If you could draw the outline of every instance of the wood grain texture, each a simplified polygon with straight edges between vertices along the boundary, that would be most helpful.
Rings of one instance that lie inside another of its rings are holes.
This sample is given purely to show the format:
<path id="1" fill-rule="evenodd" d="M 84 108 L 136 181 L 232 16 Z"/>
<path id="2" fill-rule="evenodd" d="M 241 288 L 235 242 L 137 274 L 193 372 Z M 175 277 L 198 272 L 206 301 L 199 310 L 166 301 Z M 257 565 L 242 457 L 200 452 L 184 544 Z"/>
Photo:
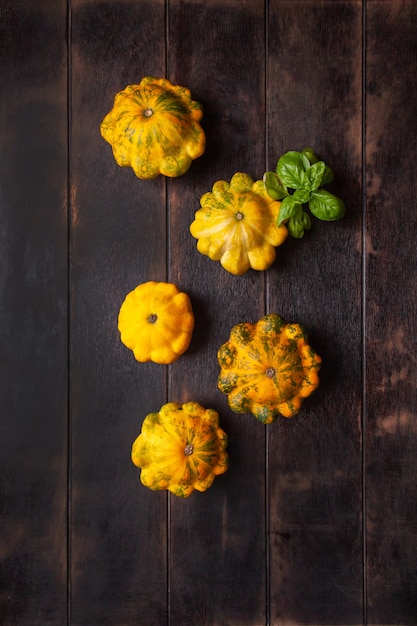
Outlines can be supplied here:
<path id="1" fill-rule="evenodd" d="M 0 330 L 2 357 L 0 384 L 0 463 L 1 523 L 0 622 L 8 626 L 408 626 L 416 623 L 416 352 L 415 332 L 417 273 L 414 144 L 416 126 L 417 4 L 411 0 L 90 0 L 2 1 L 0 9 Z M 330 224 L 316 220 L 302 241 L 288 239 L 277 251 L 277 260 L 268 271 L 234 276 L 198 252 L 189 230 L 201 197 L 219 179 L 228 180 L 239 170 L 259 179 L 285 151 L 310 146 L 335 170 L 332 190 L 346 201 L 347 214 L 341 222 Z M 268 311 L 305 326 L 312 345 L 322 357 L 321 384 L 296 418 L 262 426 L 250 415 L 233 414 L 217 385 L 217 351 L 239 321 L 255 322 Z M 129 168 L 119 168 L 98 129 L 117 92 L 149 74 L 186 86 L 203 105 L 207 150 L 181 178 L 140 181 Z M 169 401 L 195 400 L 218 411 L 229 440 L 230 469 L 206 491 L 183 500 L 144 488 L 129 453 L 145 416 Z M 120 341 L 117 325 L 118 310 L 127 292 L 147 280 L 171 280 L 190 295 L 197 321 L 189 350 L 173 365 L 140 364 Z"/>
<path id="2" fill-rule="evenodd" d="M 2 3 L 0 25 L 0 335 L 1 356 L 0 394 L 1 560 L 0 622 L 5 625 L 24 624 L 60 625 L 66 623 L 67 587 L 67 533 L 66 518 L 67 496 L 67 217 L 67 178 L 66 3 L 49 1 L 34 5 L 17 1 Z"/>
<path id="3" fill-rule="evenodd" d="M 417 5 L 413 2 L 369 3 L 367 9 L 367 55 L 366 96 L 367 123 L 366 138 L 367 186 L 366 237 L 367 270 L 366 275 L 366 387 L 367 391 L 366 488 L 368 615 L 369 624 L 415 624 L 417 613 L 417 588 L 416 479 L 415 462 L 417 455 L 416 335 L 417 255 L 414 233 L 416 228 L 416 176 L 413 157 L 415 146 L 417 89 L 416 84 L 417 62 Z"/>
<path id="4" fill-rule="evenodd" d="M 175 401 L 194 399 L 219 411 L 222 425 L 229 437 L 230 466 L 228 472 L 217 478 L 207 494 L 196 494 L 186 502 L 171 501 L 170 588 L 170 609 L 171 623 L 185 626 L 229 624 L 261 624 L 265 622 L 266 577 L 265 554 L 265 429 L 251 417 L 234 414 L 228 408 L 226 399 L 217 388 L 218 365 L 216 355 L 221 344 L 227 341 L 232 326 L 242 321 L 256 321 L 264 311 L 264 274 L 251 271 L 240 278 L 227 273 L 220 264 L 198 253 L 188 229 L 200 205 L 199 200 L 220 179 L 229 181 L 234 172 L 243 171 L 254 177 L 261 175 L 265 168 L 264 35 L 264 7 L 261 1 L 232 2 L 225 6 L 208 3 L 170 1 L 168 71 L 175 81 L 190 86 L 194 96 L 203 103 L 205 114 L 203 121 L 207 136 L 206 154 L 193 164 L 187 176 L 169 182 L 170 236 L 170 278 L 187 290 L 195 304 L 196 328 L 191 350 L 172 366 L 170 374 L 170 394 Z M 230 54 L 239 49 L 239 54 Z"/>
<path id="5" fill-rule="evenodd" d="M 100 122 L 112 107 L 115 94 L 128 84 L 139 82 L 143 75 L 165 75 L 165 7 L 163 1 L 107 3 L 78 1 L 72 3 L 72 80 L 71 191 L 71 358 L 72 506 L 71 523 L 72 623 L 81 626 L 99 624 L 164 623 L 167 612 L 166 562 L 167 494 L 154 494 L 139 483 L 139 471 L 130 460 L 131 445 L 139 433 L 144 417 L 166 402 L 166 371 L 162 365 L 137 363 L 131 351 L 121 344 L 117 327 L 118 312 L 125 295 L 139 284 L 151 280 L 166 280 L 166 201 L 164 180 L 140 181 L 130 168 L 121 168 L 116 164 L 110 147 L 100 135 Z"/>
<path id="6" fill-rule="evenodd" d="M 362 9 L 360 2 L 271 2 L 269 15 L 268 96 L 267 104 L 269 169 L 274 169 L 279 156 L 289 150 L 300 150 L 310 146 L 336 173 L 331 190 L 346 201 L 348 215 L 339 223 L 324 223 L 312 217 L 312 226 L 303 239 L 287 241 L 279 250 L 280 257 L 269 273 L 269 307 L 290 322 L 298 322 L 306 328 L 311 344 L 323 358 L 319 389 L 305 401 L 299 415 L 291 420 L 281 419 L 270 426 L 269 449 L 269 493 L 271 573 L 271 624 L 358 624 L 362 622 L 362 536 L 361 503 L 362 459 L 361 436 L 361 236 L 361 73 Z"/>

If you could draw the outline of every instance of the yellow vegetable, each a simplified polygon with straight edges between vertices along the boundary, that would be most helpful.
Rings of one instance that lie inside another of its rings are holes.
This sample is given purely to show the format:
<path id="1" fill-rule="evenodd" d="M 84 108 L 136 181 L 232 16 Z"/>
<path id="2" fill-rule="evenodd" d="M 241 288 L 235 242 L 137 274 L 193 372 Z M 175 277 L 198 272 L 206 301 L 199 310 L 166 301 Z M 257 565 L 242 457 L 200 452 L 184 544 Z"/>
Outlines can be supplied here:
<path id="1" fill-rule="evenodd" d="M 262 181 L 253 181 L 251 177 L 243 173 L 236 173 L 229 183 L 222 180 L 215 183 L 211 192 L 204 194 L 200 201 L 201 207 L 196 213 L 190 228 L 191 235 L 197 239 L 197 250 L 215 261 L 219 261 L 226 270 L 235 275 L 241 275 L 251 268 L 258 270 L 266 270 L 276 259 L 276 247 L 284 242 L 288 233 L 285 225 L 276 226 L 281 203 L 272 199 L 267 193 Z"/>
<path id="2" fill-rule="evenodd" d="M 189 168 L 193 160 L 201 156 L 205 149 L 205 134 L 199 123 L 203 115 L 201 104 L 192 100 L 190 91 L 184 87 L 174 85 L 166 79 L 147 76 L 139 84 L 129 85 L 122 91 L 116 94 L 113 108 L 105 117 L 100 128 L 102 136 L 112 147 L 114 157 L 119 166 L 131 166 L 138 178 L 150 179 L 162 174 L 169 177 L 176 177 L 185 173 Z"/>
<path id="3" fill-rule="evenodd" d="M 190 343 L 194 326 L 194 317 L 189 296 L 170 283 L 149 281 L 138 286 L 128 294 L 121 306 L 118 318 L 118 328 L 120 332 L 122 343 L 132 350 L 136 359 L 141 362 L 152 361 L 162 364 L 172 363 L 182 354 L 186 351 Z"/>
<path id="4" fill-rule="evenodd" d="M 140 479 L 143 484 L 153 490 L 168 490 L 177 496 L 186 498 L 195 490 L 202 492 L 208 489 L 212 484 L 216 475 L 224 473 L 228 467 L 228 456 L 225 450 L 228 442 L 226 434 L 219 426 L 219 415 L 214 409 L 206 409 L 195 402 L 187 402 L 182 405 L 171 402 L 161 407 L 160 411 L 147 415 L 142 426 L 141 433 L 133 444 L 131 457 L 134 464 L 141 469 Z"/>
<path id="5" fill-rule="evenodd" d="M 287 418 L 295 416 L 300 408 L 303 400 L 313 392 L 319 384 L 318 372 L 322 360 L 308 344 L 307 334 L 299 324 L 286 324 L 278 314 L 269 314 L 261 319 L 255 324 L 244 323 L 234 326 L 231 331 L 229 341 L 221 346 L 218 352 L 218 359 L 221 369 L 218 381 L 218 388 L 227 395 L 230 408 L 237 413 L 251 413 L 261 422 L 266 424 L 274 421 L 280 414 Z"/>

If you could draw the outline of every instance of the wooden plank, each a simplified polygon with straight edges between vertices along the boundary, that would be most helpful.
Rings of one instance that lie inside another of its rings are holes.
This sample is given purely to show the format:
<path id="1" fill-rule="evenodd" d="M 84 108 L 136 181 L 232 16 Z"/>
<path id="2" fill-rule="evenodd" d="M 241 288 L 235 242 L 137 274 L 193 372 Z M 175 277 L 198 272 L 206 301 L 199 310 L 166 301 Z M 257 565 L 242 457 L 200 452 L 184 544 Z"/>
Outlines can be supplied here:
<path id="1" fill-rule="evenodd" d="M 203 123 L 207 137 L 206 155 L 195 161 L 186 176 L 169 182 L 170 234 L 170 279 L 190 294 L 195 308 L 196 326 L 190 350 L 170 369 L 170 397 L 176 401 L 195 400 L 218 411 L 222 426 L 229 435 L 230 467 L 226 474 L 218 477 L 206 493 L 193 493 L 186 502 L 171 497 L 170 554 L 170 624 L 185 626 L 231 624 L 235 626 L 263 624 L 266 618 L 265 503 L 264 475 L 265 471 L 265 429 L 250 416 L 233 414 L 228 407 L 226 399 L 217 389 L 218 368 L 216 353 L 221 344 L 227 341 L 232 326 L 243 321 L 256 321 L 264 312 L 264 274 L 251 271 L 240 277 L 229 274 L 219 264 L 197 253 L 195 240 L 190 236 L 189 227 L 200 204 L 198 199 L 220 179 L 229 181 L 234 172 L 243 171 L 255 178 L 261 176 L 265 168 L 264 89 L 264 6 L 262 1 L 183 2 L 171 0 L 169 7 L 169 45 L 168 68 L 170 78 L 190 88 L 194 98 L 202 102 L 205 112 Z"/>
<path id="2" fill-rule="evenodd" d="M 415 624 L 417 612 L 416 577 L 416 560 L 417 540 L 416 521 L 417 395 L 415 382 L 417 373 L 417 343 L 415 331 L 417 284 L 417 257 L 414 233 L 417 226 L 415 206 L 415 136 L 417 128 L 416 107 L 417 91 L 415 78 L 417 71 L 417 5 L 412 1 L 373 2 L 367 2 L 367 50 L 366 99 L 367 121 L 366 143 L 367 205 L 366 223 L 367 245 L 366 281 L 367 287 L 366 314 L 367 377 L 366 498 L 368 617 L 368 624 Z"/>
<path id="3" fill-rule="evenodd" d="M 416 391 L 416 341 L 411 328 L 415 315 L 416 269 L 413 156 L 414 152 L 417 6 L 410 0 L 318 0 L 188 0 L 72 0 L 71 251 L 70 283 L 68 287 L 66 2 L 3 0 L 0 12 L 1 94 L 0 135 L 1 242 L 0 337 L 4 365 L 0 379 L 0 458 L 3 531 L 0 622 L 15 625 L 156 624 L 257 626 L 261 624 L 414 624 L 417 607 L 415 591 Z M 257 179 L 284 151 L 310 145 L 336 170 L 335 192 L 347 201 L 347 217 L 338 224 L 315 223 L 303 241 L 286 241 L 270 271 L 234 277 L 198 252 L 188 230 L 201 197 L 216 181 L 242 169 Z M 263 428 L 252 417 L 232 414 L 217 387 L 217 349 L 236 322 L 255 321 L 267 311 L 277 311 L 287 319 L 303 323 L 323 361 L 320 389 L 307 401 L 299 417 Z M 206 153 L 178 180 L 138 181 L 130 170 L 118 168 L 98 129 L 117 91 L 148 73 L 188 86 L 205 107 Z M 129 452 L 145 415 L 167 401 L 195 399 L 218 410 L 229 437 L 230 469 L 204 494 L 195 493 L 186 502 L 142 487 Z M 115 321 L 126 292 L 148 279 L 172 280 L 192 296 L 197 326 L 189 352 L 169 368 L 136 362 L 119 340 Z M 362 5 L 366 5 L 366 224 L 362 235 L 361 142 Z M 70 507 L 67 512 L 67 357 L 70 361 Z M 70 612 L 67 616 L 67 513 L 71 524 Z M 365 418 L 362 422 L 361 330 L 365 330 Z M 362 459 L 366 469 L 365 498 L 366 546 L 362 546 Z M 365 264 L 365 327 L 361 321 L 362 260 Z M 68 289 L 70 285 L 70 355 L 68 355 Z M 366 428 L 364 459 L 361 450 L 363 424 Z M 362 607 L 362 584 L 369 606 Z M 366 556 L 366 579 L 362 570 L 362 556 Z"/>
<path id="4" fill-rule="evenodd" d="M 1 545 L 0 549 L 1 567 L 0 622 L 6 625 L 66 625 L 67 539 L 66 514 L 67 488 L 67 204 L 67 151 L 66 2 L 50 0 L 36 4 L 15 0 L 1 3 L 0 36 L 0 211 L 0 341 L 2 360 L 0 383 L 0 407 Z"/>
<path id="5" fill-rule="evenodd" d="M 301 240 L 287 240 L 280 249 L 278 261 L 269 272 L 269 308 L 288 321 L 301 323 L 307 330 L 311 344 L 323 358 L 319 388 L 304 404 L 298 416 L 290 420 L 280 419 L 269 427 L 269 485 L 271 588 L 270 624 L 362 624 L 361 435 L 361 99 L 362 14 L 360 1 L 285 1 L 270 3 L 268 37 L 268 98 L 267 103 L 269 168 L 274 170 L 278 158 L 287 151 L 311 147 L 335 172 L 334 193 L 345 200 L 348 215 L 339 223 L 325 223 L 313 218 L 312 227 Z"/>
<path id="6" fill-rule="evenodd" d="M 111 108 L 116 92 L 148 75 L 162 76 L 165 71 L 165 0 L 110 2 L 75 0 L 72 4 L 72 82 L 71 185 L 72 246 L 71 287 L 71 412 L 72 448 L 72 534 L 71 545 L 72 623 L 79 626 L 101 624 L 163 624 L 167 614 L 166 556 L 167 497 L 165 493 L 153 493 L 139 483 L 139 471 L 130 461 L 131 445 L 139 433 L 143 418 L 166 402 L 166 368 L 152 363 L 141 364 L 135 361 L 132 353 L 120 342 L 117 326 L 119 308 L 126 294 L 142 282 L 166 279 L 166 205 L 164 180 L 140 181 L 130 168 L 120 168 L 113 159 L 111 148 L 100 136 L 100 123 Z"/>

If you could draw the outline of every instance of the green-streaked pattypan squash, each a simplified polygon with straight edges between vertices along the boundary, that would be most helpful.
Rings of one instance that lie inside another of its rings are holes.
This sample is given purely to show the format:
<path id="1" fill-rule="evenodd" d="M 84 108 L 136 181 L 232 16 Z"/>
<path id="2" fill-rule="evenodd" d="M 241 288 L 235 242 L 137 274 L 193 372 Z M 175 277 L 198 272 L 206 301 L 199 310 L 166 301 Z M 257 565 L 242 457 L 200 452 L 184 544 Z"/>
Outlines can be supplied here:
<path id="1" fill-rule="evenodd" d="M 118 328 L 120 332 L 122 343 L 132 350 L 136 359 L 141 362 L 152 361 L 161 364 L 168 364 L 173 362 L 186 351 L 190 343 L 194 326 L 194 318 L 191 302 L 188 294 L 180 291 L 177 286 L 171 283 L 149 281 L 138 286 L 132 291 L 128 293 L 121 306 L 118 318 Z"/>
<path id="2" fill-rule="evenodd" d="M 180 176 L 188 170 L 193 160 L 201 156 L 205 149 L 205 134 L 199 123 L 203 116 L 202 105 L 192 99 L 190 91 L 185 87 L 174 85 L 167 79 L 148 76 L 142 79 L 139 84 L 128 85 L 123 91 L 116 94 L 113 109 L 105 116 L 100 128 L 102 136 L 112 147 L 115 160 L 121 166 L 130 166 L 138 178 L 151 179 L 161 174 L 170 177 Z"/>
<path id="3" fill-rule="evenodd" d="M 276 259 L 276 247 L 284 242 L 288 233 L 285 225 L 276 226 L 281 203 L 271 198 L 266 191 L 262 181 L 254 181 L 248 174 L 236 173 L 229 183 L 222 180 L 216 182 L 211 191 L 203 195 L 200 201 L 201 207 L 195 214 L 195 218 L 190 227 L 191 235 L 197 239 L 197 248 L 199 252 L 220 263 L 228 272 L 240 276 L 250 268 L 257 270 L 266 270 Z"/>
<path id="4" fill-rule="evenodd" d="M 212 484 L 216 475 L 224 473 L 228 467 L 228 456 L 225 450 L 228 442 L 226 434 L 220 427 L 218 413 L 213 409 L 206 409 L 196 402 L 187 402 L 181 405 L 171 402 L 162 406 L 159 412 L 151 413 L 144 419 L 140 435 L 133 443 L 131 457 L 134 464 L 141 469 L 140 478 L 144 485 L 153 490 L 168 490 L 177 496 L 186 498 L 195 490 L 202 492 L 208 489 Z"/>
<path id="5" fill-rule="evenodd" d="M 227 395 L 230 408 L 237 413 L 251 413 L 261 422 L 265 424 L 273 422 L 280 414 L 287 418 L 295 416 L 302 405 L 302 400 L 311 394 L 319 384 L 318 372 L 321 364 L 321 359 L 308 343 L 307 335 L 299 324 L 286 324 L 278 314 L 270 314 L 260 319 L 256 324 L 242 323 L 233 327 L 231 331 L 229 341 L 221 346 L 218 352 L 218 359 L 221 369 L 218 379 L 218 388 Z"/>

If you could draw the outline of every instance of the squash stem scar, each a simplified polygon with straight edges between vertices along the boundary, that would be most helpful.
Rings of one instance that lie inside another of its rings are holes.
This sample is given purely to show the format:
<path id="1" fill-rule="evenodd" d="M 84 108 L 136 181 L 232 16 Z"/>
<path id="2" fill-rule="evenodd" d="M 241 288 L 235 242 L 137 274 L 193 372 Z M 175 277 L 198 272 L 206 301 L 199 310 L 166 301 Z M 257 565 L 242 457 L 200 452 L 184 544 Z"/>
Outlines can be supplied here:
<path id="1" fill-rule="evenodd" d="M 275 376 L 275 372 L 276 373 L 274 368 L 268 368 L 265 373 L 268 378 L 272 378 Z"/>
<path id="2" fill-rule="evenodd" d="M 148 321 L 149 323 L 153 324 L 157 321 L 158 317 L 156 314 L 151 314 L 150 316 L 149 314 Z"/>
<path id="3" fill-rule="evenodd" d="M 194 450 L 194 446 L 191 444 L 187 444 L 184 449 L 184 453 L 186 456 L 190 456 L 193 452 Z"/>
<path id="4" fill-rule="evenodd" d="M 236 219 L 239 221 L 243 220 L 244 216 L 242 212 L 238 211 L 240 212 L 236 213 Z"/>
<path id="5" fill-rule="evenodd" d="M 145 117 L 149 117 L 153 115 L 153 110 L 150 108 L 144 110 L 143 114 Z"/>

